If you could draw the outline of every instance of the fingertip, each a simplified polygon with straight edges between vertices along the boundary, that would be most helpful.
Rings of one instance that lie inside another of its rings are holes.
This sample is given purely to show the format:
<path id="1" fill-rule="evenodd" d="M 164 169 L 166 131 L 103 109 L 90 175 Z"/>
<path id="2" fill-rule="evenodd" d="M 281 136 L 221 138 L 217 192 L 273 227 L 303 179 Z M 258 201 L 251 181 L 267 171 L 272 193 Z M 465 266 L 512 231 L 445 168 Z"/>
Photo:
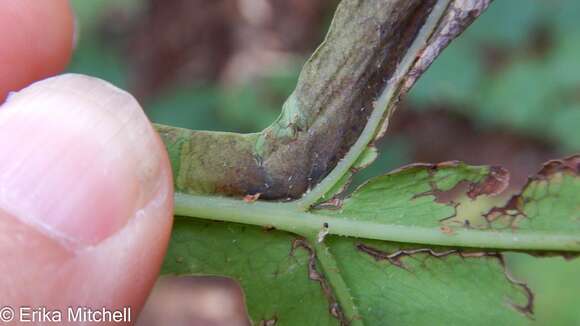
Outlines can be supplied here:
<path id="1" fill-rule="evenodd" d="M 34 84 L 16 94 L 0 108 L 0 227 L 0 253 L 5 254 L 0 273 L 12 276 L 0 281 L 0 292 L 11 304 L 42 305 L 50 303 L 53 308 L 77 305 L 114 308 L 131 307 L 135 316 L 142 306 L 158 275 L 169 240 L 173 217 L 173 185 L 169 160 L 163 144 L 134 98 L 127 93 L 101 80 L 86 76 L 69 74 L 48 79 Z M 34 298 L 27 289 L 34 289 Z"/>
<path id="2" fill-rule="evenodd" d="M 137 101 L 129 94 L 100 79 L 81 75 L 67 74 L 37 82 L 17 93 L 5 103 L 0 111 L 0 153 L 7 153 L 0 157 L 0 192 L 0 207 L 27 222 L 44 229 L 54 237 L 80 246 L 95 245 L 124 227 L 137 214 L 158 196 L 156 190 L 163 188 L 168 194 L 171 175 L 166 151 Z"/>
<path id="3" fill-rule="evenodd" d="M 12 91 L 16 91 L 35 81 L 54 75 L 63 70 L 69 62 L 73 47 L 74 22 L 73 13 L 68 0 L 52 0 L 48 1 L 28 0 L 3 0 L 0 4 L 0 32 L 0 103 L 4 100 L 7 94 Z"/>

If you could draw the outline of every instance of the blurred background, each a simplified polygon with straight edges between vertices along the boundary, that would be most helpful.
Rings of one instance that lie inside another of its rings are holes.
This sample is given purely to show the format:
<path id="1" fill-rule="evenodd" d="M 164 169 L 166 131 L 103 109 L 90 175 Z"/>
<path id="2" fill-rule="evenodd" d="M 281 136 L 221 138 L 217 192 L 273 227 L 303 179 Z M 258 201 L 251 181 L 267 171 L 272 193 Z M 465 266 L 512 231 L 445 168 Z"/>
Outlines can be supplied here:
<path id="1" fill-rule="evenodd" d="M 330 22 L 337 0 L 72 0 L 79 27 L 76 52 L 69 70 L 102 78 L 134 94 L 155 122 L 196 129 L 247 132 L 259 131 L 277 118 L 283 102 L 295 85 L 301 65 L 322 39 Z M 572 0 L 496 0 L 485 14 L 443 53 L 413 89 L 393 119 L 390 128 L 380 146 L 382 155 L 373 165 L 356 176 L 355 183 L 412 162 L 437 162 L 456 159 L 473 164 L 492 164 L 507 167 L 512 175 L 512 192 L 522 187 L 529 175 L 537 171 L 544 161 L 580 152 L 580 1 Z M 241 291 L 235 282 L 226 279 L 206 278 L 166 278 L 160 281 L 139 321 L 139 325 L 247 325 Z M 534 258 L 519 254 L 509 254 L 509 261 L 514 275 L 529 282 L 536 294 L 536 325 L 580 325 L 580 310 L 577 302 L 580 291 L 580 259 L 565 261 L 561 258 Z"/>

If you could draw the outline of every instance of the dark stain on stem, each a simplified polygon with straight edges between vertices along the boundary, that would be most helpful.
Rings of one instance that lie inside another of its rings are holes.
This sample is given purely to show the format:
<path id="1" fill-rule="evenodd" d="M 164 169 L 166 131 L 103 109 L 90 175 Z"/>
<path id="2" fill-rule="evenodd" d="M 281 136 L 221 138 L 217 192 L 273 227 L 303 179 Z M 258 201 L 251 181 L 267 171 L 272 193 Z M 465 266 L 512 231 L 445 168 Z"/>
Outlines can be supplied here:
<path id="1" fill-rule="evenodd" d="M 260 134 L 244 134 L 200 132 L 163 126 L 156 126 L 169 150 L 175 173 L 176 190 L 192 194 L 220 194 L 228 196 L 241 196 L 260 193 L 261 199 L 278 200 L 290 200 L 299 198 L 331 172 L 359 138 L 374 109 L 374 102 L 387 86 L 396 91 L 389 101 L 389 115 L 401 95 L 405 93 L 445 46 L 464 29 L 489 4 L 489 0 L 477 0 L 472 2 L 452 1 L 448 5 L 442 0 L 343 0 L 338 7 L 332 24 L 324 42 L 304 65 L 296 88 L 285 104 L 281 116 Z M 436 25 L 430 27 L 430 36 L 425 44 L 411 51 L 411 46 L 437 4 L 446 4 L 444 15 Z M 407 75 L 394 76 L 404 57 L 415 58 Z"/>

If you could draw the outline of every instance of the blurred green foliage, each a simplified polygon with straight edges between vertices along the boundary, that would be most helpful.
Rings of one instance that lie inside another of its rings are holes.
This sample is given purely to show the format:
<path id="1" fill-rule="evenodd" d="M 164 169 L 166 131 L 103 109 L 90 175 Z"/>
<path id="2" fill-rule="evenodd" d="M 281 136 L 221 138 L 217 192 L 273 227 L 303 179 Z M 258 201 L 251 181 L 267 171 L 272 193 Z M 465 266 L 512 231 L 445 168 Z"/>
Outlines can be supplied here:
<path id="1" fill-rule="evenodd" d="M 496 0 L 482 17 L 443 53 L 413 89 L 409 97 L 412 109 L 420 111 L 444 107 L 471 120 L 482 130 L 505 130 L 531 138 L 547 141 L 564 155 L 580 151 L 580 1 L 572 0 Z M 155 94 L 143 104 L 151 119 L 156 122 L 197 129 L 248 132 L 260 130 L 272 122 L 279 112 L 283 100 L 292 90 L 299 72 L 299 65 L 291 64 L 259 78 L 234 86 L 226 86 L 218 84 L 181 86 Z M 560 258 L 536 258 L 514 253 L 510 258 L 511 266 L 518 277 L 527 280 L 536 293 L 536 325 L 580 325 L 580 312 L 577 308 L 576 297 L 580 290 L 580 260 L 564 261 Z M 122 1 L 106 0 L 96 1 L 72 0 L 80 26 L 79 43 L 69 70 L 103 78 L 122 88 L 131 90 L 128 65 L 131 60 L 117 43 L 103 39 L 99 32 L 99 23 L 107 9 L 113 6 L 131 11 L 139 10 L 145 3 L 141 0 Z M 359 174 L 355 183 L 410 161 L 409 139 L 388 136 L 379 159 L 369 168 Z"/>
<path id="2" fill-rule="evenodd" d="M 475 121 L 483 128 L 499 128 L 508 129 L 537 138 L 550 140 L 564 152 L 580 151 L 580 71 L 580 24 L 577 15 L 580 11 L 580 2 L 574 0 L 528 1 L 523 5 L 518 1 L 498 1 L 441 55 L 413 89 L 409 97 L 414 109 L 427 110 L 442 103 Z M 167 90 L 144 103 L 153 121 L 198 129 L 252 132 L 265 127 L 275 118 L 284 99 L 293 89 L 299 70 L 299 65 L 291 64 L 260 78 L 232 87 L 218 85 L 182 87 Z M 70 70 L 104 78 L 123 88 L 129 88 L 127 65 L 130 61 L 116 43 L 103 40 L 98 33 L 98 23 L 108 8 L 113 7 L 135 12 L 146 2 L 137 0 L 118 2 L 110 0 L 94 1 L 72 0 L 80 26 L 80 39 Z M 534 40 L 542 36 L 547 40 Z M 544 41 L 549 44 L 533 44 Z M 547 49 L 534 49 L 539 46 Z"/>
<path id="3" fill-rule="evenodd" d="M 570 153 L 580 151 L 580 59 L 580 22 L 577 17 L 580 12 L 580 1 L 526 1 L 524 6 L 521 1 L 498 1 L 440 56 L 411 92 L 411 101 L 419 108 L 428 109 L 435 104 L 444 103 L 476 122 L 484 129 L 509 129 L 533 138 L 549 140 L 563 152 Z"/>
<path id="4" fill-rule="evenodd" d="M 117 7 L 121 6 L 125 10 L 136 10 L 140 5 L 144 5 L 142 0 L 126 0 L 119 2 L 112 0 L 91 1 L 77 0 L 69 0 L 72 6 L 76 17 L 77 31 L 77 45 L 71 62 L 67 71 L 80 73 L 102 78 L 123 89 L 127 89 L 128 85 L 128 79 L 127 58 L 123 57 L 122 52 L 115 43 L 108 42 L 99 34 L 101 25 L 106 12 L 113 6 Z"/>

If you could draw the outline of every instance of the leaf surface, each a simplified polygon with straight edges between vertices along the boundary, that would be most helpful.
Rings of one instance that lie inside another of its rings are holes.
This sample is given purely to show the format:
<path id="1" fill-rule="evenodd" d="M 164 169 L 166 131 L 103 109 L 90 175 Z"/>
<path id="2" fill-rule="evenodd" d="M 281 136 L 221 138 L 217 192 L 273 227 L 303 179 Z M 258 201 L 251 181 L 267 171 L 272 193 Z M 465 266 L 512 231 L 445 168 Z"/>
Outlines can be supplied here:
<path id="1" fill-rule="evenodd" d="M 506 275 L 501 255 L 464 257 L 447 248 L 434 248 L 432 252 L 420 252 L 390 260 L 376 257 L 377 253 L 395 253 L 402 249 L 400 244 L 375 241 L 363 241 L 341 237 L 329 237 L 326 241 L 328 248 L 326 253 L 318 251 L 317 255 L 325 254 L 335 256 L 337 264 L 329 269 L 311 256 L 313 248 L 301 238 L 287 233 L 231 223 L 197 222 L 190 219 L 177 218 L 173 238 L 162 273 L 184 275 L 224 275 L 238 280 L 244 290 L 250 317 L 256 325 L 276 320 L 276 325 L 337 325 L 350 323 L 354 325 L 429 325 L 433 320 L 454 324 L 464 323 L 485 325 L 491 322 L 521 324 L 529 320 L 523 313 L 532 302 L 526 287 L 516 283 Z M 347 286 L 336 292 L 336 278 L 342 279 Z M 354 315 L 345 315 L 344 304 L 350 304 Z M 413 252 L 417 247 L 405 246 L 407 252 Z"/>
<path id="2" fill-rule="evenodd" d="M 470 209 L 474 204 L 502 193 L 508 185 L 508 173 L 499 167 L 471 166 L 457 162 L 412 165 L 373 179 L 345 198 L 344 192 L 352 174 L 376 160 L 375 140 L 381 137 L 400 97 L 410 88 L 441 51 L 486 8 L 490 1 L 342 0 L 325 41 L 305 64 L 296 89 L 286 102 L 279 119 L 259 134 L 239 134 L 195 131 L 157 126 L 171 156 L 176 185 L 175 212 L 178 217 L 163 270 L 164 274 L 223 275 L 238 280 L 246 293 L 249 315 L 256 325 L 372 325 L 397 324 L 430 325 L 435 322 L 454 324 L 526 324 L 533 311 L 533 296 L 527 286 L 514 279 L 506 269 L 501 251 L 514 250 L 535 254 L 575 254 L 580 251 L 580 202 L 579 155 L 547 164 L 521 191 L 500 205 L 482 203 L 478 210 Z"/>
<path id="3" fill-rule="evenodd" d="M 229 223 L 198 221 L 178 217 L 175 222 L 172 239 L 162 272 L 181 275 L 209 275 L 226 276 L 236 279 L 244 290 L 249 311 L 254 322 L 258 325 L 261 321 L 280 320 L 286 324 L 307 325 L 311 324 L 322 325 L 330 325 L 335 324 L 333 317 L 327 311 L 328 304 L 318 282 L 309 280 L 308 273 L 309 252 L 299 248 L 293 249 L 292 243 L 297 237 L 284 232 L 268 230 L 253 226 Z"/>
<path id="4" fill-rule="evenodd" d="M 483 213 L 460 209 L 461 205 L 482 196 L 495 196 L 507 187 L 508 173 L 498 167 L 472 166 L 457 162 L 412 165 L 371 180 L 359 188 L 338 207 L 317 209 L 294 215 L 292 207 L 281 204 L 212 199 L 210 206 L 221 206 L 213 212 L 209 209 L 183 210 L 176 213 L 213 219 L 222 211 L 224 223 L 178 217 L 163 272 L 171 274 L 224 275 L 238 280 L 246 293 L 249 313 L 255 323 L 275 320 L 280 325 L 311 324 L 394 325 L 405 324 L 428 325 L 434 320 L 451 324 L 527 324 L 533 312 L 533 295 L 530 289 L 510 275 L 500 249 L 512 249 L 537 254 L 545 252 L 573 254 L 580 251 L 580 200 L 579 155 L 548 162 L 521 192 L 508 199 L 506 205 L 481 207 Z M 381 237 L 380 230 L 389 230 Z"/>
<path id="5" fill-rule="evenodd" d="M 530 179 L 521 192 L 508 199 L 506 203 L 497 207 L 483 207 L 480 213 L 462 212 L 463 205 L 467 205 L 470 199 L 499 194 L 508 186 L 509 174 L 499 167 L 474 167 L 456 162 L 449 162 L 436 165 L 422 164 L 411 165 L 389 174 L 372 179 L 358 189 L 335 210 L 318 210 L 314 213 L 343 217 L 352 220 L 388 225 L 405 226 L 422 230 L 426 228 L 439 229 L 442 236 L 432 235 L 434 244 L 533 250 L 578 250 L 580 243 L 580 155 L 548 162 L 536 176 Z M 485 237 L 496 238 L 495 242 L 486 243 Z"/>

